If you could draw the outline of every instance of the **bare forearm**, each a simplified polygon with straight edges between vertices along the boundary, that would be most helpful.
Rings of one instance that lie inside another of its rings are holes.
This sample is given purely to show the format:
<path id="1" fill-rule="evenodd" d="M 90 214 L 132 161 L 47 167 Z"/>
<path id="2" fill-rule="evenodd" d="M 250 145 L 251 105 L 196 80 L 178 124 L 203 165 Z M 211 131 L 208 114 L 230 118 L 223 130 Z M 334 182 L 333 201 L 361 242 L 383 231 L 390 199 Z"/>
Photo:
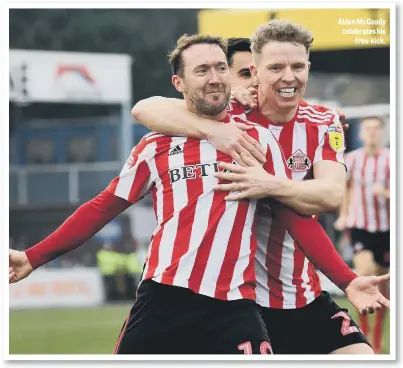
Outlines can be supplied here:
<path id="1" fill-rule="evenodd" d="M 188 110 L 184 101 L 179 99 L 168 98 L 157 96 L 140 101 L 132 108 L 132 114 L 133 118 L 146 127 L 153 131 L 172 136 L 184 136 L 199 139 L 206 139 L 208 130 L 214 122 L 199 116 Z"/>
<path id="2" fill-rule="evenodd" d="M 327 179 L 315 179 L 303 181 L 283 180 L 283 183 L 275 190 L 271 191 L 270 196 L 289 206 L 301 214 L 308 215 L 327 213 L 336 211 L 339 207 L 342 200 L 343 192 L 343 187 L 336 182 L 332 182 Z"/>

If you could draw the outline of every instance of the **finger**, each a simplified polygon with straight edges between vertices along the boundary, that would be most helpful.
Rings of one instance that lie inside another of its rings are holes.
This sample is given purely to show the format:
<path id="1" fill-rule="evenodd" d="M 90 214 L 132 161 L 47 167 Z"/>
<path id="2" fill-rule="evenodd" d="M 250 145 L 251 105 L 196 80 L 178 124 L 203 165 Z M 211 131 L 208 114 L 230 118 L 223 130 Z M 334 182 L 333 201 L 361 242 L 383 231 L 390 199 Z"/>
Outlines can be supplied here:
<path id="1" fill-rule="evenodd" d="M 253 129 L 255 127 L 252 125 L 241 123 L 236 123 L 236 127 L 239 128 L 239 129 L 244 131 Z"/>
<path id="2" fill-rule="evenodd" d="M 229 192 L 234 191 L 238 191 L 239 187 L 238 188 L 239 184 L 235 183 L 232 183 L 228 184 L 216 184 L 214 188 L 215 190 L 220 191 L 227 191 Z"/>
<path id="3" fill-rule="evenodd" d="M 238 102 L 244 105 L 247 105 L 247 101 L 245 100 L 242 92 L 241 92 L 237 89 L 233 89 L 231 92 L 231 99 L 235 99 Z"/>
<path id="4" fill-rule="evenodd" d="M 248 151 L 244 150 L 240 153 L 240 154 L 243 161 L 250 167 L 258 166 L 262 166 L 262 163 L 255 159 Z"/>
<path id="5" fill-rule="evenodd" d="M 260 143 L 248 134 L 244 134 L 244 138 L 250 143 L 265 157 L 266 153 L 266 151 Z"/>
<path id="6" fill-rule="evenodd" d="M 390 309 L 390 301 L 382 295 L 378 300 L 378 304 L 379 303 L 389 309 Z"/>
<path id="7" fill-rule="evenodd" d="M 372 305 L 373 309 L 374 307 L 375 312 L 377 312 L 381 310 L 382 309 L 382 305 L 380 303 L 376 302 L 375 301 Z"/>
<path id="8" fill-rule="evenodd" d="M 247 161 L 248 166 L 254 166 L 259 165 L 261 166 L 266 163 L 266 159 L 264 155 L 261 154 L 257 148 L 244 141 L 245 142 L 241 142 L 242 145 L 244 150 L 240 152 L 242 160 L 246 161 L 245 160 L 245 158 L 249 158 L 250 163 L 249 165 Z"/>
<path id="9" fill-rule="evenodd" d="M 244 160 L 245 157 L 249 157 L 254 159 L 256 162 L 256 164 L 264 164 L 265 162 L 265 156 L 264 156 L 257 150 L 255 146 L 254 146 L 245 139 L 240 143 L 241 145 L 241 149 L 237 152 L 241 155 L 241 159 Z"/>
<path id="10" fill-rule="evenodd" d="M 249 148 L 244 144 L 243 143 L 243 147 L 247 149 L 252 155 L 253 157 L 259 161 L 259 162 L 264 163 L 266 162 L 266 153 L 262 145 L 252 137 L 248 134 L 245 134 L 244 137 L 245 139 L 248 143 L 250 148 Z"/>
<path id="11" fill-rule="evenodd" d="M 248 90 L 250 92 L 255 96 L 258 94 L 258 89 L 257 89 L 253 87 L 249 87 Z"/>
<path id="12" fill-rule="evenodd" d="M 246 107 L 247 105 L 248 107 L 248 101 L 246 97 L 245 93 L 237 91 L 231 94 L 231 97 Z"/>
<path id="13" fill-rule="evenodd" d="M 366 316 L 367 314 L 367 310 L 365 309 L 360 309 L 359 312 L 362 316 Z"/>
<path id="14" fill-rule="evenodd" d="M 390 279 L 390 273 L 387 273 L 387 274 L 379 276 L 376 277 L 375 281 L 377 284 L 389 281 Z"/>
<path id="15" fill-rule="evenodd" d="M 238 182 L 243 180 L 242 176 L 241 175 L 236 173 L 222 172 L 218 172 L 214 174 L 215 177 L 219 179 L 226 180 L 234 182 Z"/>
<path id="16" fill-rule="evenodd" d="M 243 199 L 247 199 L 247 193 L 245 192 L 241 192 L 239 193 L 231 193 L 224 198 L 227 201 L 238 201 Z"/>
<path id="17" fill-rule="evenodd" d="M 370 307 L 366 308 L 368 309 L 368 313 L 370 314 L 374 314 L 375 310 L 371 305 Z"/>
<path id="18" fill-rule="evenodd" d="M 265 155 L 260 152 L 257 148 L 258 145 L 259 147 L 259 143 L 255 141 L 256 142 L 251 143 L 245 136 L 249 136 L 247 135 L 249 134 L 245 133 L 244 139 L 241 143 L 242 148 L 249 152 L 252 157 L 259 163 L 259 162 L 263 164 L 267 161 Z M 239 153 L 243 153 L 243 150 L 240 152 Z"/>
<path id="19" fill-rule="evenodd" d="M 246 104 L 243 105 L 246 106 L 253 108 L 257 106 L 255 96 L 252 94 L 250 93 L 243 95 L 244 101 L 246 101 Z"/>
<path id="20" fill-rule="evenodd" d="M 225 170 L 229 170 L 233 172 L 233 173 L 237 173 L 241 174 L 246 172 L 245 168 L 239 166 L 231 163 L 221 162 L 219 162 L 219 167 Z M 240 158 L 241 160 L 241 157 Z"/>
<path id="21" fill-rule="evenodd" d="M 244 167 L 245 167 L 249 166 L 245 163 L 243 161 L 241 157 L 237 151 L 233 150 L 230 154 L 231 158 L 240 165 Z"/>
<path id="22" fill-rule="evenodd" d="M 11 281 L 11 283 L 16 281 L 16 274 L 14 272 L 11 274 L 9 274 L 9 284 Z"/>

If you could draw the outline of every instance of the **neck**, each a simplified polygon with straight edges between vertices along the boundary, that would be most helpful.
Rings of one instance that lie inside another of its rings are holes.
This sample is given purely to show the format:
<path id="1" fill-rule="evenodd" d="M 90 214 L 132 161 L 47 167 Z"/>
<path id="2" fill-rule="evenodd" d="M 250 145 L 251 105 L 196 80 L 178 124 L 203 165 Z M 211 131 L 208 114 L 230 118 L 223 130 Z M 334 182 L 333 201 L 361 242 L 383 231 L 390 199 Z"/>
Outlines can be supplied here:
<path id="1" fill-rule="evenodd" d="M 258 107 L 261 114 L 263 114 L 266 118 L 274 123 L 284 123 L 290 121 L 294 117 L 296 112 L 298 108 L 298 105 L 290 109 L 289 108 L 285 109 L 280 109 L 270 101 L 267 97 L 260 93 L 259 94 Z"/>
<path id="2" fill-rule="evenodd" d="M 379 154 L 382 148 L 380 145 L 376 145 L 372 146 L 364 146 L 364 149 L 367 154 L 371 156 L 375 156 L 375 155 Z"/>
<path id="3" fill-rule="evenodd" d="M 227 115 L 227 110 L 226 108 L 222 111 L 219 113 L 215 115 L 207 115 L 199 113 L 194 103 L 187 103 L 188 110 L 197 115 L 203 117 L 207 119 L 219 121 L 225 119 L 225 118 Z"/>

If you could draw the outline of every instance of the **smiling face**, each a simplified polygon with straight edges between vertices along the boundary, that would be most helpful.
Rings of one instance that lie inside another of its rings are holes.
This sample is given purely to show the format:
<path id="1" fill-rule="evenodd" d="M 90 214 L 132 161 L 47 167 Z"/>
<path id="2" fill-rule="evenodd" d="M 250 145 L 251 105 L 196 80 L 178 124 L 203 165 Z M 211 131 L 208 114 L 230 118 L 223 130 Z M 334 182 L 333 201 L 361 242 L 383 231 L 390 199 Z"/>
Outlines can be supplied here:
<path id="1" fill-rule="evenodd" d="M 231 90 L 230 79 L 230 75 L 225 53 L 218 45 L 212 44 L 203 43 L 193 45 L 183 51 L 182 56 L 183 71 L 182 76 L 176 75 L 172 76 L 172 81 L 176 89 L 182 93 L 189 109 L 200 115 L 221 119 L 226 113 L 226 108 L 229 101 Z"/>
<path id="2" fill-rule="evenodd" d="M 262 97 L 277 109 L 283 110 L 291 110 L 296 108 L 304 95 L 308 79 L 310 64 L 308 60 L 308 53 L 304 45 L 291 42 L 286 42 L 270 41 L 263 46 L 260 54 L 254 56 L 254 65 L 251 66 L 252 75 L 258 80 Z"/>

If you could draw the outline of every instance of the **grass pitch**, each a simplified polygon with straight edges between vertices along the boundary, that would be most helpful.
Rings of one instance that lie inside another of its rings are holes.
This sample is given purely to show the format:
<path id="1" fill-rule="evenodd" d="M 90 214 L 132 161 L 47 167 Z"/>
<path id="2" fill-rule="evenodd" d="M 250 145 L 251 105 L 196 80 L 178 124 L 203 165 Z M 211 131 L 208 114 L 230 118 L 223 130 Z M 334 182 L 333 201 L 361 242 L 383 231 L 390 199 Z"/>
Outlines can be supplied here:
<path id="1" fill-rule="evenodd" d="M 50 309 L 10 311 L 10 335 L 9 350 L 10 354 L 112 354 L 122 326 L 132 304 L 121 304 L 119 305 L 109 305 L 93 308 Z M 390 345 L 389 316 L 387 312 L 384 327 L 384 354 L 389 354 Z M 334 300 L 342 307 L 348 308 L 353 317 L 357 320 L 358 315 L 354 313 L 354 309 L 345 298 L 335 298 Z"/>

